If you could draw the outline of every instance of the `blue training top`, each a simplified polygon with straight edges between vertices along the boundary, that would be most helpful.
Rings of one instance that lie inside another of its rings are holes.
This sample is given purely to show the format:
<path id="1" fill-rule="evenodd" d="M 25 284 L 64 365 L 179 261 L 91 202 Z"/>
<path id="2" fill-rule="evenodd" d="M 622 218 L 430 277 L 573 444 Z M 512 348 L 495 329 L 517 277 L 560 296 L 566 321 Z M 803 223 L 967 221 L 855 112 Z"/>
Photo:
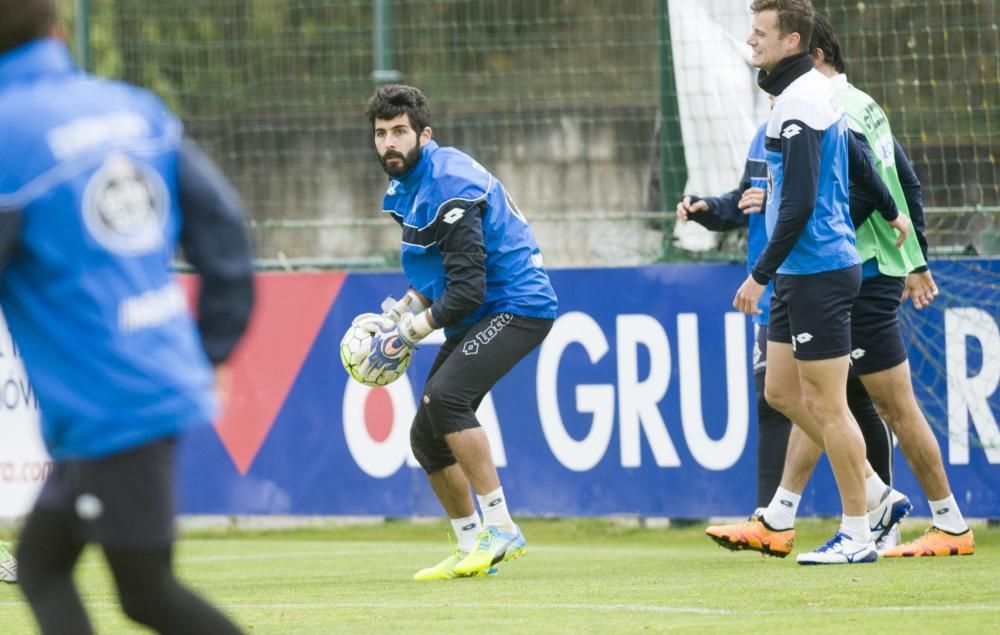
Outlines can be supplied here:
<path id="1" fill-rule="evenodd" d="M 173 435 L 186 426 L 210 422 L 214 414 L 213 373 L 206 355 L 209 343 L 201 341 L 171 266 L 182 229 L 177 185 L 183 126 L 154 95 L 126 84 L 99 80 L 77 71 L 64 44 L 54 39 L 40 39 L 0 55 L 0 206 L 0 264 L 4 263 L 0 302 L 41 406 L 42 432 L 51 456 L 58 459 L 99 457 Z M 212 341 L 216 362 L 228 356 L 246 322 L 252 300 L 243 296 L 230 324 L 215 323 L 222 338 Z M 244 282 L 252 280 L 252 263 L 244 228 L 234 223 L 243 233 L 231 255 L 229 277 Z M 207 319 L 221 316 L 208 304 L 201 304 Z M 203 279 L 203 286 L 216 286 L 212 276 Z M 207 188 L 191 196 L 202 201 Z M 188 256 L 199 256 L 196 245 Z"/>
<path id="2" fill-rule="evenodd" d="M 383 211 L 390 214 L 402 227 L 401 257 L 404 271 L 412 287 L 432 301 L 431 309 L 434 320 L 451 337 L 462 334 L 485 315 L 504 312 L 535 318 L 555 319 L 558 307 L 557 299 L 543 264 L 542 255 L 526 219 L 499 181 L 469 156 L 455 148 L 441 147 L 432 140 L 423 147 L 421 159 L 407 174 L 390 182 L 384 198 Z"/>
<path id="3" fill-rule="evenodd" d="M 769 241 L 751 272 L 758 283 L 764 284 L 776 274 L 805 275 L 841 269 L 859 264 L 860 260 L 854 245 L 855 236 L 850 214 L 848 146 L 848 127 L 834 87 L 830 81 L 812 67 L 807 53 L 780 61 L 769 84 L 763 78 L 760 84 L 777 97 L 767 124 L 765 148 L 771 180 L 766 216 Z"/>

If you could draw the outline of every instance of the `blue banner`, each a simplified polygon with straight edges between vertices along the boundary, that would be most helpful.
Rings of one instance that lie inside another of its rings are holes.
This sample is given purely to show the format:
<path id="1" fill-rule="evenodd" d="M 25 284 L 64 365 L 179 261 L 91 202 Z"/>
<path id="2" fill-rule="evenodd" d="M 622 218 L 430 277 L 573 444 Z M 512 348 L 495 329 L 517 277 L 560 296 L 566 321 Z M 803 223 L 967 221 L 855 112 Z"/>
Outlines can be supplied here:
<path id="1" fill-rule="evenodd" d="M 678 517 L 749 515 L 755 502 L 757 428 L 750 360 L 753 337 L 751 321 L 731 308 L 732 295 L 745 278 L 744 266 L 696 264 L 612 269 L 557 270 L 550 273 L 560 299 L 560 316 L 546 341 L 497 385 L 480 406 L 479 417 L 487 432 L 513 514 L 588 516 L 626 514 Z M 350 380 L 339 361 L 338 344 L 355 314 L 376 310 L 386 295 L 403 293 L 407 285 L 401 273 L 298 276 L 295 296 L 323 297 L 322 301 L 292 309 L 277 291 L 272 302 L 263 302 L 259 347 L 269 346 L 269 354 L 255 354 L 257 344 L 247 346 L 240 362 L 257 380 L 236 386 L 239 415 L 228 414 L 226 434 L 212 427 L 191 434 L 184 443 L 181 459 L 182 513 L 263 514 L 437 515 L 442 512 L 408 448 L 408 430 L 421 386 L 440 343 L 432 339 L 416 352 L 405 376 L 386 388 L 370 389 Z M 946 300 L 922 312 L 903 310 L 904 328 L 915 344 L 910 350 L 917 394 L 938 437 L 953 490 L 967 517 L 1000 517 L 1000 434 L 998 430 L 1000 357 L 995 288 L 981 282 L 1000 278 L 1000 260 L 935 263 L 934 272 Z M 801 514 L 839 515 L 839 497 L 824 459 L 804 495 Z M 897 486 L 913 498 L 919 515 L 928 514 L 917 483 L 901 456 L 896 464 Z M 282 354 L 282 342 L 294 335 L 302 342 L 300 354 Z M 315 324 L 304 339 L 296 320 Z M 311 281 L 327 292 L 310 295 Z M 241 423 L 255 434 L 241 436 Z M 274 404 L 272 411 L 254 404 Z M 270 282 L 280 288 L 280 275 Z"/>

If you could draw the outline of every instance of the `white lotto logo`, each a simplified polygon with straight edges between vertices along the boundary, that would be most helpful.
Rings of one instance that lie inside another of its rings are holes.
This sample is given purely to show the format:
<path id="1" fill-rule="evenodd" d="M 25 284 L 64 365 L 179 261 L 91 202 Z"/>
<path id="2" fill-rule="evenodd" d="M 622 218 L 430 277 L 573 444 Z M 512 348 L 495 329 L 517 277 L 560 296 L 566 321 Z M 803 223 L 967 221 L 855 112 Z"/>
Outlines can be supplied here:
<path id="1" fill-rule="evenodd" d="M 442 219 L 444 223 L 449 224 L 453 224 L 463 217 L 466 210 L 461 208 L 453 208 L 446 212 Z"/>
<path id="2" fill-rule="evenodd" d="M 799 134 L 802 130 L 802 128 L 796 124 L 792 123 L 785 127 L 781 134 L 782 137 L 789 139 Z"/>

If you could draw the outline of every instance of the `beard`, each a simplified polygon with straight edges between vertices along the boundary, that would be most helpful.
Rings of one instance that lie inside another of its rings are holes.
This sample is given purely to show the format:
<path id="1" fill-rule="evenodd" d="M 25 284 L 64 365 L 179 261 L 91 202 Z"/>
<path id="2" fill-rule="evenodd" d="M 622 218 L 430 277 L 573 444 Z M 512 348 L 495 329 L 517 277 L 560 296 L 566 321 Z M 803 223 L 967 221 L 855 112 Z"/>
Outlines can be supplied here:
<path id="1" fill-rule="evenodd" d="M 397 151 L 389 150 L 383 155 L 379 157 L 381 165 L 386 173 L 391 177 L 398 178 L 409 172 L 416 164 L 420 160 L 422 153 L 422 149 L 418 143 L 414 148 L 405 154 L 401 153 Z M 402 159 L 400 164 L 391 165 L 387 164 L 389 159 Z"/>

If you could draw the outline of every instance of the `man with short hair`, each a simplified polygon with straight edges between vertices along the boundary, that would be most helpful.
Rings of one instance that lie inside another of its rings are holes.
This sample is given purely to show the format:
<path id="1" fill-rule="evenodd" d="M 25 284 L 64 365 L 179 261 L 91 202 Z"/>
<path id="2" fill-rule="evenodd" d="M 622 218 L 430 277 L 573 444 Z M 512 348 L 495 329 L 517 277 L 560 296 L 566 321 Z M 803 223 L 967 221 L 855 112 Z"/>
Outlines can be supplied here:
<path id="1" fill-rule="evenodd" d="M 913 393 L 906 351 L 897 315 L 901 301 L 909 296 L 918 310 L 928 306 L 939 292 L 927 267 L 920 183 L 906 155 L 893 136 L 885 113 L 870 96 L 848 83 L 841 46 L 830 23 L 822 16 L 816 15 L 810 49 L 817 70 L 832 81 L 844 106 L 851 127 L 865 137 L 875 152 L 878 169 L 902 213 L 912 217 L 916 233 L 898 246 L 890 226 L 872 210 L 881 207 L 862 192 L 852 190 L 852 214 L 857 231 L 857 248 L 863 261 L 861 290 L 852 310 L 852 370 L 860 379 L 897 438 L 902 451 L 927 496 L 932 513 L 932 525 L 922 536 L 904 545 L 881 543 L 879 553 L 885 557 L 905 557 L 971 555 L 975 552 L 974 537 L 950 488 L 938 445 Z M 793 497 L 800 496 L 819 458 L 820 450 L 799 431 L 793 431 L 781 487 Z M 911 504 L 869 479 L 865 484 L 869 505 L 883 497 L 895 497 L 882 522 L 892 525 L 909 511 Z M 792 529 L 795 516 L 776 498 L 761 517 L 767 527 L 786 534 Z"/>
<path id="2" fill-rule="evenodd" d="M 773 516 L 770 524 L 765 518 L 770 504 L 776 503 L 793 515 L 799 499 L 788 501 L 786 496 L 777 496 L 782 479 L 791 422 L 766 402 L 764 391 L 767 363 L 767 328 L 771 287 L 769 283 L 759 302 L 760 313 L 753 317 L 757 325 L 753 364 L 758 416 L 757 508 L 748 520 L 741 523 L 708 527 L 705 532 L 721 546 L 733 550 L 753 550 L 780 557 L 786 556 L 793 548 L 794 530 L 772 530 L 777 521 Z M 767 184 L 767 168 L 764 146 L 767 122 L 758 131 L 750 145 L 745 171 L 737 189 L 717 197 L 699 197 L 687 194 L 677 205 L 677 214 L 680 221 L 693 220 L 711 230 L 721 231 L 747 226 L 747 266 L 750 271 L 767 241 L 764 215 L 760 213 L 764 206 Z M 867 482 L 881 483 L 880 493 L 893 491 L 884 483 L 891 483 L 892 447 L 885 425 L 860 381 L 853 376 L 848 380 L 847 393 L 848 404 L 863 433 L 870 467 L 866 466 Z M 876 171 L 866 142 L 852 135 L 848 135 L 848 160 L 852 191 L 866 192 L 891 219 L 898 213 L 890 192 Z M 869 502 L 870 527 L 881 534 L 894 528 L 880 526 L 882 497 Z M 897 492 L 892 495 L 898 499 L 906 498 Z"/>
<path id="3" fill-rule="evenodd" d="M 768 340 L 768 368 L 765 389 L 767 401 L 799 426 L 828 453 L 841 496 L 843 514 L 840 529 L 826 545 L 797 557 L 799 564 L 848 564 L 872 562 L 878 560 L 866 511 L 864 441 L 847 406 L 845 390 L 850 354 L 850 312 L 860 286 L 860 267 L 849 210 L 846 121 L 829 81 L 813 69 L 808 50 L 814 11 L 809 0 L 756 0 L 751 7 L 754 14 L 751 33 L 747 40 L 752 50 L 752 64 L 761 69 L 758 85 L 777 98 L 767 125 L 765 148 L 772 188 L 766 212 L 769 241 L 748 278 L 736 293 L 733 306 L 751 315 L 759 313 L 757 304 L 768 281 L 774 279 Z M 907 227 L 905 219 L 893 221 L 901 231 Z"/>
<path id="4" fill-rule="evenodd" d="M 381 315 L 363 322 L 374 335 L 372 350 L 361 362 L 361 373 L 376 376 L 383 368 L 394 366 L 434 329 L 444 327 L 446 339 L 430 370 L 411 430 L 411 447 L 452 525 L 457 541 L 455 553 L 436 565 L 415 573 L 417 581 L 489 575 L 497 564 L 520 556 L 525 550 L 525 536 L 511 518 L 486 435 L 474 413 L 488 391 L 547 336 L 557 312 L 557 300 L 542 262 L 542 257 L 526 219 L 498 179 L 459 149 L 439 146 L 431 137 L 429 101 L 415 87 L 395 85 L 381 88 L 370 98 L 367 112 L 379 161 L 390 179 L 382 207 L 402 227 L 402 265 L 411 287 L 401 301 Z M 476 511 L 470 488 L 476 492 L 482 519 Z"/>
<path id="5" fill-rule="evenodd" d="M 100 544 L 127 617 L 160 633 L 234 634 L 241 631 L 223 614 L 179 583 L 173 572 L 175 455 L 178 436 L 191 427 L 210 424 L 217 410 L 215 390 L 225 391 L 226 361 L 246 328 L 253 302 L 253 265 L 242 203 L 222 175 L 194 143 L 183 138 L 181 122 L 152 94 L 131 86 L 88 76 L 74 67 L 65 44 L 56 36 L 56 0 L 0 0 L 0 181 L 0 303 L 40 404 L 42 435 L 55 464 L 23 528 L 18 547 L 20 585 L 43 634 L 93 632 L 73 580 L 74 566 L 87 543 Z M 171 264 L 178 245 L 201 276 L 196 326 Z"/>

